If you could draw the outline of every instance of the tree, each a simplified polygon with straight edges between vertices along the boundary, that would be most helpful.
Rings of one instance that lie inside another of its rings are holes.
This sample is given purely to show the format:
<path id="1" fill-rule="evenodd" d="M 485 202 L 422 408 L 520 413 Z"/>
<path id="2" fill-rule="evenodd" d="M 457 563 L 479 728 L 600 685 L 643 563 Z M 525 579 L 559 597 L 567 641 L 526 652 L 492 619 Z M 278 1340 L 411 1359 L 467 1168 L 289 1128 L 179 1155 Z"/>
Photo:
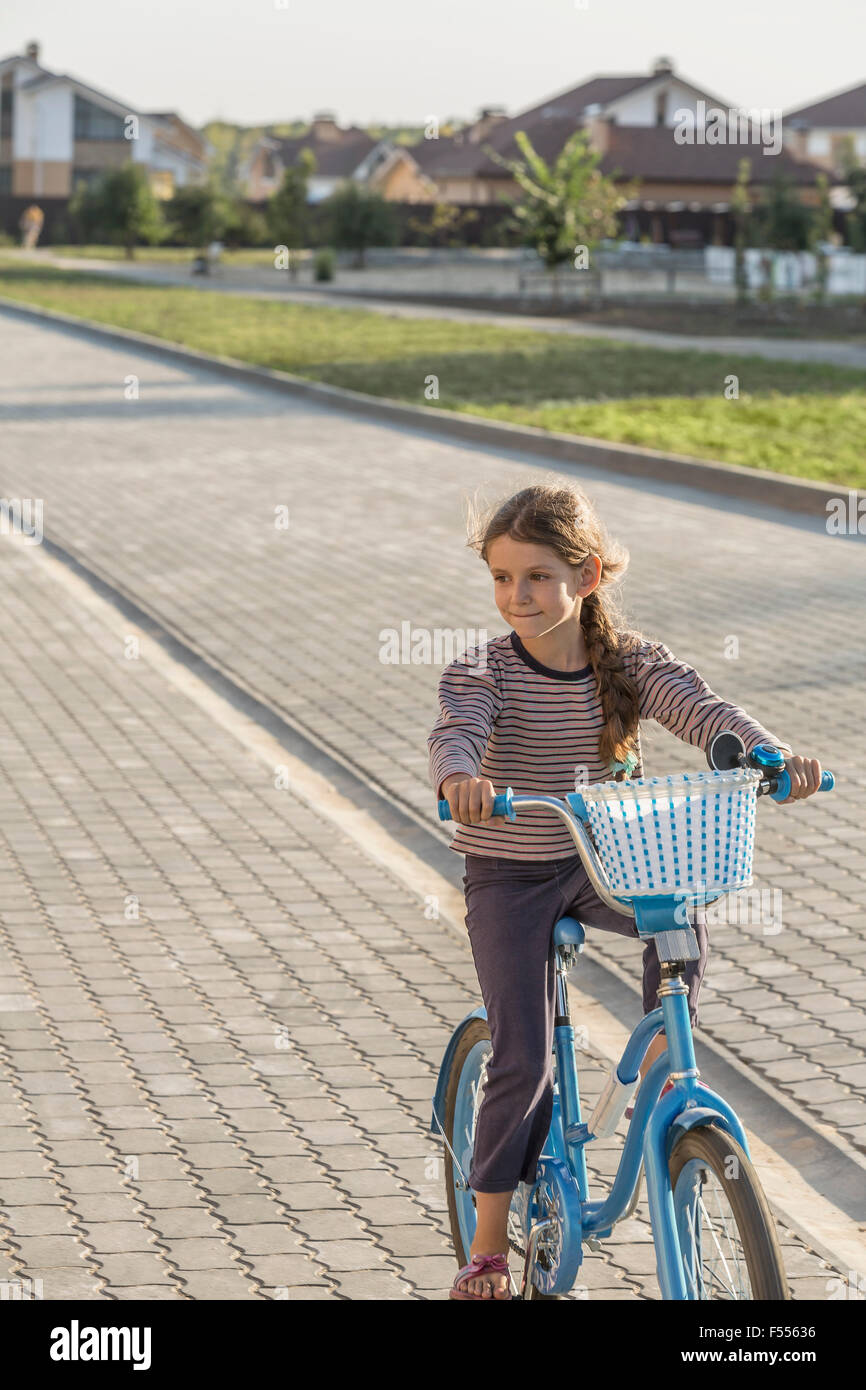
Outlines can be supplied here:
<path id="1" fill-rule="evenodd" d="M 213 241 L 223 237 L 226 223 L 226 208 L 212 184 L 200 185 L 191 185 L 179 188 L 169 202 L 166 211 L 176 235 L 187 245 L 195 249 L 202 250 Z"/>
<path id="2" fill-rule="evenodd" d="M 297 257 L 290 253 L 299 251 L 307 243 L 309 223 L 307 181 L 316 168 L 315 155 L 307 148 L 301 150 L 297 163 L 284 170 L 281 183 L 267 202 L 265 213 L 268 225 L 276 245 L 285 246 L 289 252 L 289 270 L 292 280 L 297 277 Z"/>
<path id="3" fill-rule="evenodd" d="M 574 263 L 579 248 L 586 248 L 587 257 L 602 239 L 615 236 L 618 229 L 618 211 L 638 192 L 636 184 L 621 188 L 598 171 L 599 152 L 591 148 L 584 130 L 577 130 L 565 143 L 551 166 L 536 152 L 524 130 L 516 132 L 514 139 L 523 156 L 523 161 L 507 160 L 489 145 L 484 152 L 494 161 L 511 173 L 525 196 L 513 206 L 513 215 L 522 228 L 524 244 L 533 246 L 553 277 L 554 294 L 558 296 L 558 267 L 567 261 Z"/>
<path id="4" fill-rule="evenodd" d="M 812 217 L 812 210 L 802 202 L 797 195 L 791 177 L 780 170 L 775 175 L 763 201 L 755 208 L 755 225 L 757 238 L 766 245 L 779 250 L 807 250 L 809 245 Z"/>
<path id="5" fill-rule="evenodd" d="M 88 235 L 124 246 L 126 257 L 133 260 L 135 245 L 141 243 L 154 244 L 164 237 L 166 229 L 160 204 L 153 193 L 144 166 L 131 161 L 115 169 L 108 171 L 89 187 L 81 186 L 70 201 L 70 214 L 78 220 Z"/>
<path id="6" fill-rule="evenodd" d="M 853 207 L 846 214 L 846 231 L 848 240 L 855 254 L 866 252 L 866 164 L 859 164 L 851 150 L 846 150 L 843 162 L 843 173 L 849 194 L 853 201 Z"/>
<path id="7" fill-rule="evenodd" d="M 829 193 L 829 182 L 826 174 L 822 172 L 816 178 L 816 185 L 819 199 L 817 207 L 813 210 L 810 234 L 810 247 L 816 256 L 816 285 L 814 293 L 815 302 L 820 304 L 825 301 L 829 269 L 828 258 L 825 247 L 832 234 L 833 228 L 833 213 Z"/>
<path id="8" fill-rule="evenodd" d="M 261 211 L 251 207 L 241 198 L 235 196 L 224 205 L 224 222 L 223 239 L 228 247 L 252 246 L 263 247 L 270 244 L 270 234 L 266 218 Z"/>
<path id="9" fill-rule="evenodd" d="M 748 302 L 748 277 L 745 251 L 750 242 L 752 208 L 749 197 L 749 185 L 751 162 L 747 157 L 739 160 L 737 178 L 731 198 L 731 209 L 734 221 L 735 279 L 737 305 L 742 306 Z"/>
<path id="10" fill-rule="evenodd" d="M 780 170 L 776 174 L 763 200 L 754 210 L 755 234 L 759 244 L 769 249 L 764 259 L 765 281 L 758 294 L 768 302 L 773 296 L 773 267 L 775 250 L 796 251 L 809 249 L 813 216 L 811 209 L 800 201 L 790 177 Z"/>
<path id="11" fill-rule="evenodd" d="M 466 237 L 461 235 L 470 225 L 478 220 L 478 212 L 473 209 L 460 210 L 456 205 L 438 200 L 432 207 L 428 221 L 409 217 L 406 226 L 407 232 L 413 234 L 418 245 L 434 247 L 448 246 L 457 247 L 466 243 Z"/>
<path id="12" fill-rule="evenodd" d="M 330 240 L 337 248 L 356 251 L 355 266 L 362 269 L 365 264 L 365 254 L 368 247 L 395 245 L 398 238 L 392 210 L 382 196 L 350 181 L 340 188 L 327 199 L 325 206 L 331 230 Z"/>

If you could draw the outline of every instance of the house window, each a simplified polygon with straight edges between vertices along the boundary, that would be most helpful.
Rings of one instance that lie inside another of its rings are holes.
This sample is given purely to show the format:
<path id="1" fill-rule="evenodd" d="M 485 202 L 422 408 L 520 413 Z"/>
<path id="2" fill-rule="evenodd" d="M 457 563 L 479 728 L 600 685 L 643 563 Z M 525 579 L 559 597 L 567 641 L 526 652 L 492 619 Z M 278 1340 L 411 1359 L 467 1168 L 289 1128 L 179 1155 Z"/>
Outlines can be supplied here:
<path id="1" fill-rule="evenodd" d="M 0 194 L 11 194 L 11 165 L 0 165 Z"/>
<path id="2" fill-rule="evenodd" d="M 11 86 L 3 86 L 0 90 L 0 138 L 6 138 L 11 136 L 13 131 L 13 91 Z"/>
<path id="3" fill-rule="evenodd" d="M 665 122 L 667 101 L 667 91 L 664 89 L 656 94 L 656 126 L 664 126 Z"/>
<path id="4" fill-rule="evenodd" d="M 74 137 L 75 141 L 120 140 L 124 139 L 124 119 L 82 98 L 76 94 L 74 98 Z"/>

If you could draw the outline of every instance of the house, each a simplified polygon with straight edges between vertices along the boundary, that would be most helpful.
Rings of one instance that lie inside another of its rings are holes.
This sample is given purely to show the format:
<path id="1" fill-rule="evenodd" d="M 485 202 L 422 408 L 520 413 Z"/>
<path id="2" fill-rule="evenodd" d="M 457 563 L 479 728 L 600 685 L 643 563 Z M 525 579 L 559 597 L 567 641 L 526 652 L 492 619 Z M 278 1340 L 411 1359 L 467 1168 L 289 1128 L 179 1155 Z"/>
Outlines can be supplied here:
<path id="1" fill-rule="evenodd" d="M 503 159 L 523 159 L 514 136 L 524 130 L 536 151 L 550 163 L 577 129 L 585 130 L 590 146 L 600 154 L 599 171 L 624 183 L 637 183 L 637 194 L 623 209 L 623 234 L 632 240 L 647 234 L 652 241 L 686 245 L 725 241 L 730 233 L 728 212 L 741 158 L 750 157 L 752 190 L 766 186 L 780 169 L 794 181 L 804 202 L 816 202 L 815 179 L 820 167 L 784 149 L 781 131 L 772 150 L 765 155 L 761 127 L 731 118 L 729 105 L 675 72 L 670 60 L 661 57 L 648 75 L 597 75 L 510 118 L 498 107 L 485 108 L 477 121 L 452 137 L 425 140 L 409 148 L 420 170 L 437 185 L 439 198 L 455 204 L 479 204 L 510 201 L 520 193 L 517 183 L 484 150 L 489 144 Z M 706 141 L 707 122 L 713 110 L 724 113 L 724 144 Z M 690 125 L 694 133 L 691 141 L 677 138 Z"/>
<path id="2" fill-rule="evenodd" d="M 308 202 L 320 202 L 347 181 L 359 182 L 390 200 L 405 202 L 433 202 L 436 194 L 435 184 L 424 176 L 408 148 L 385 140 L 376 140 L 358 126 L 340 127 L 331 111 L 320 111 L 314 115 L 309 131 L 301 136 L 286 138 L 264 135 L 255 144 L 241 176 L 246 188 L 247 197 L 254 201 L 264 201 L 278 188 L 285 170 L 296 163 L 303 149 L 309 149 L 315 157 L 316 169 L 308 181 Z"/>
<path id="3" fill-rule="evenodd" d="M 839 175 L 843 169 L 842 153 L 847 144 L 860 164 L 866 163 L 866 83 L 790 111 L 784 115 L 783 126 L 787 146 L 794 157 L 821 165 L 829 172 Z"/>
<path id="4" fill-rule="evenodd" d="M 23 55 L 13 55 L 0 61 L 0 192 L 23 197 L 61 198 L 70 196 L 80 183 L 89 183 L 106 171 L 131 161 L 145 165 L 156 196 L 169 198 L 176 187 L 205 180 L 208 150 L 202 136 L 173 112 L 145 113 L 121 102 L 67 74 L 54 73 L 39 63 L 39 45 L 31 42 Z"/>

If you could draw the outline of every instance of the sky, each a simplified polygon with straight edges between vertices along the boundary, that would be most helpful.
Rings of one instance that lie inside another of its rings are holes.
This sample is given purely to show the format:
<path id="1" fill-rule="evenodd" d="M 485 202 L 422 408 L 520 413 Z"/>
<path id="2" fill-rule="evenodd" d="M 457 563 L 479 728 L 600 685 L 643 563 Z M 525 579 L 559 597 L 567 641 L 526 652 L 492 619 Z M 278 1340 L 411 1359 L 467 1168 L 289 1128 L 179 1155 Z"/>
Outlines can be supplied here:
<path id="1" fill-rule="evenodd" d="M 22 51 L 29 40 L 40 42 L 40 61 L 50 70 L 69 73 L 138 110 L 176 110 L 195 126 L 219 118 L 246 125 L 305 119 L 322 108 L 334 111 L 340 124 L 424 125 L 430 117 L 472 119 L 483 105 L 503 105 L 510 115 L 575 86 L 594 74 L 649 73 L 658 56 L 670 57 L 677 72 L 728 105 L 786 110 L 866 82 L 866 0 L 718 0 L 688 7 L 680 0 L 317 0 L 0 0 L 0 58 Z"/>

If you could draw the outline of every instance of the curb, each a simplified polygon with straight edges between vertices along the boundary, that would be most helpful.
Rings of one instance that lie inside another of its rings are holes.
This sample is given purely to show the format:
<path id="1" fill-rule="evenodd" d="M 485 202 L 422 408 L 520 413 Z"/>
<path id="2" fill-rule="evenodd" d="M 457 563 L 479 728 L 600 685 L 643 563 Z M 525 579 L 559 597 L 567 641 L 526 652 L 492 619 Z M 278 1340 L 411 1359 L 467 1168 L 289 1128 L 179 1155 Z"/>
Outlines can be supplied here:
<path id="1" fill-rule="evenodd" d="M 829 499 L 855 499 L 854 515 L 866 494 L 840 484 L 814 482 L 784 475 L 581 436 L 546 431 L 538 427 L 512 424 L 398 401 L 307 380 L 299 376 L 184 347 L 153 336 L 30 305 L 0 295 L 0 311 L 70 329 L 100 341 L 114 341 L 242 381 L 303 397 L 324 406 L 374 418 L 380 423 L 394 423 L 483 446 L 527 453 L 563 462 L 587 465 L 610 473 L 696 488 L 721 496 L 774 506 L 826 522 Z"/>

